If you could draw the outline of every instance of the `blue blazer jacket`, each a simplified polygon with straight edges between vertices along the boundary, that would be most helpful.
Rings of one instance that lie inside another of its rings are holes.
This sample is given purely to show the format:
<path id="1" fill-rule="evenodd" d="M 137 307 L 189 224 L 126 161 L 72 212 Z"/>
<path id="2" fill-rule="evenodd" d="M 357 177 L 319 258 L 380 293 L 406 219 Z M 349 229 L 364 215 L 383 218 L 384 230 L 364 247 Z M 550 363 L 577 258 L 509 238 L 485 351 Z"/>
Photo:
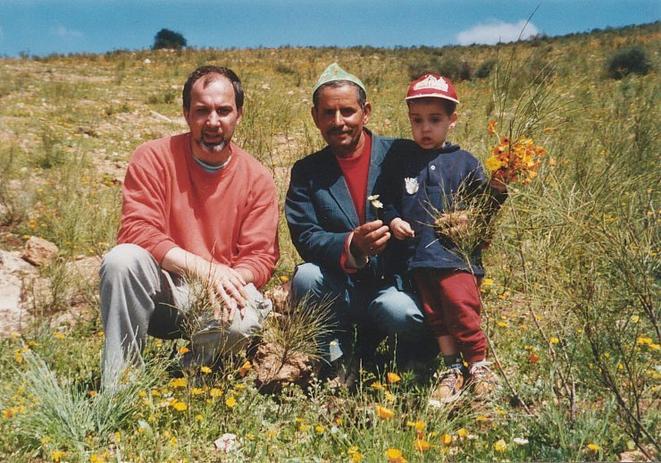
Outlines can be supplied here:
<path id="1" fill-rule="evenodd" d="M 360 223 L 342 172 L 331 149 L 327 147 L 296 162 L 292 168 L 290 182 L 285 203 L 285 214 L 294 246 L 304 261 L 314 263 L 326 269 L 341 272 L 340 261 L 347 235 Z M 386 157 L 397 150 L 398 140 L 372 135 L 372 144 L 370 165 L 368 175 L 367 196 L 374 194 L 377 182 L 381 174 L 382 165 Z M 373 257 L 365 268 L 358 272 L 355 278 L 379 279 L 384 275 L 378 263 L 379 257 Z M 377 220 L 376 212 L 367 200 L 365 211 L 367 221 Z"/>

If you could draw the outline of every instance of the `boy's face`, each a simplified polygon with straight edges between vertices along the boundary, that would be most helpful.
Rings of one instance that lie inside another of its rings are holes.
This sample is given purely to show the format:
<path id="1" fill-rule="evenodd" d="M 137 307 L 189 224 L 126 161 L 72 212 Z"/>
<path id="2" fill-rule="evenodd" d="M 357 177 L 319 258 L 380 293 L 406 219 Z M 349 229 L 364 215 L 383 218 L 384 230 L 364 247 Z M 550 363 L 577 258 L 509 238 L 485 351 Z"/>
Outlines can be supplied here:
<path id="1" fill-rule="evenodd" d="M 442 147 L 446 140 L 448 132 L 450 127 L 454 127 L 457 117 L 456 111 L 449 116 L 439 98 L 421 98 L 408 101 L 409 117 L 412 129 L 413 138 L 418 145 L 424 149 L 437 149 Z"/>

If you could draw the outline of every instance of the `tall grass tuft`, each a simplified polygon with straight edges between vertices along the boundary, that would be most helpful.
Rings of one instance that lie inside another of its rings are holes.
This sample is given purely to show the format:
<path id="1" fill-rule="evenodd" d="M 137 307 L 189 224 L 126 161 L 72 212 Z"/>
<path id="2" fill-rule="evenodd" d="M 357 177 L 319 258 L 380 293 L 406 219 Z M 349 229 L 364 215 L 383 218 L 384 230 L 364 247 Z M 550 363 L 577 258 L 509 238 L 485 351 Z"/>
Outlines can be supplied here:
<path id="1" fill-rule="evenodd" d="M 336 327 L 336 323 L 331 308 L 331 301 L 323 298 L 320 302 L 312 303 L 306 297 L 296 304 L 291 305 L 285 313 L 267 319 L 261 339 L 268 344 L 278 346 L 281 350 L 283 359 L 294 353 L 305 355 L 312 359 L 320 359 L 319 344 L 320 340 L 330 337 Z"/>
<path id="2" fill-rule="evenodd" d="M 20 373 L 19 378 L 24 385 L 25 395 L 32 400 L 31 406 L 26 408 L 24 413 L 17 416 L 16 427 L 27 448 L 38 448 L 44 438 L 57 448 L 70 450 L 82 457 L 91 450 L 89 442 L 92 436 L 101 446 L 109 442 L 114 431 L 132 427 L 141 408 L 138 399 L 138 392 L 150 387 L 157 380 L 152 370 L 146 369 L 133 376 L 127 378 L 115 388 L 107 388 L 90 397 L 82 387 L 67 381 L 58 379 L 54 371 L 33 351 L 28 350 L 23 353 L 25 367 Z"/>

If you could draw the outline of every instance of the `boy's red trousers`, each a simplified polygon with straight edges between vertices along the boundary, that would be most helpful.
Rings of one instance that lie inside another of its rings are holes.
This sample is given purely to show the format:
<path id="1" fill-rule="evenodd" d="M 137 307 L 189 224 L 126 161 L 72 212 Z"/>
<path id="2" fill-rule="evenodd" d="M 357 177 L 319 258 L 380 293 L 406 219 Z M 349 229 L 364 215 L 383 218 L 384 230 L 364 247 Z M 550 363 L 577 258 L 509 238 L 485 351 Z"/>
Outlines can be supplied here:
<path id="1" fill-rule="evenodd" d="M 480 280 L 469 272 L 451 269 L 415 269 L 414 274 L 414 281 L 421 297 L 425 320 L 434 336 L 436 337 L 449 335 L 453 337 L 466 362 L 471 363 L 484 360 L 486 355 L 487 345 L 486 337 L 480 327 L 481 317 L 481 302 L 479 292 Z"/>

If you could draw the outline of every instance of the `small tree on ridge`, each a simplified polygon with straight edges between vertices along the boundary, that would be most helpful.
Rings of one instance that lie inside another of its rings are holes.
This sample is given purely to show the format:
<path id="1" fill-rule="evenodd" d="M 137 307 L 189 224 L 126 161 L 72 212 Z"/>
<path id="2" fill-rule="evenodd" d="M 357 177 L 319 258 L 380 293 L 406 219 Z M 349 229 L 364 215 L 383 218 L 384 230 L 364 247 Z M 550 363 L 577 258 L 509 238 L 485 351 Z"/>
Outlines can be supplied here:
<path id="1" fill-rule="evenodd" d="M 187 42 L 183 35 L 165 28 L 163 28 L 155 35 L 154 40 L 153 49 L 181 49 L 187 45 Z"/>

